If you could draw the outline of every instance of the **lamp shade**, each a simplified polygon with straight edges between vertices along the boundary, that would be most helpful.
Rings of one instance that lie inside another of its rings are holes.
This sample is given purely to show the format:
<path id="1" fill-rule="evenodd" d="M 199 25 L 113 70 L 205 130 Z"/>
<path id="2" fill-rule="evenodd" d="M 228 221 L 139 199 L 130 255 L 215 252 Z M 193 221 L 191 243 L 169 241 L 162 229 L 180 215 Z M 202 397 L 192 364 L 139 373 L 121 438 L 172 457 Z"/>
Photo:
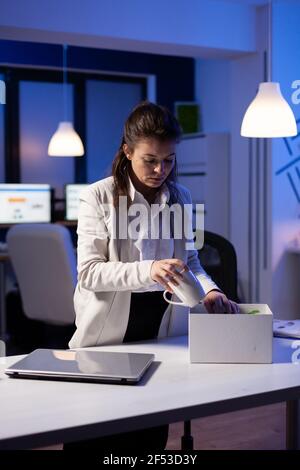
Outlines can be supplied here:
<path id="1" fill-rule="evenodd" d="M 294 115 L 290 107 L 286 101 L 282 96 L 279 83 L 275 82 L 264 82 L 259 84 L 259 89 L 257 94 L 253 101 L 250 104 L 244 116 L 241 128 L 241 135 L 245 137 L 267 138 L 278 137 L 285 137 L 297 135 L 297 127 Z"/>
<path id="2" fill-rule="evenodd" d="M 49 143 L 48 148 L 48 156 L 70 157 L 74 157 L 81 156 L 84 154 L 84 148 L 81 140 L 79 136 L 74 129 L 72 122 L 62 121 L 64 122 L 60 122 L 56 131 L 53 135 Z"/>

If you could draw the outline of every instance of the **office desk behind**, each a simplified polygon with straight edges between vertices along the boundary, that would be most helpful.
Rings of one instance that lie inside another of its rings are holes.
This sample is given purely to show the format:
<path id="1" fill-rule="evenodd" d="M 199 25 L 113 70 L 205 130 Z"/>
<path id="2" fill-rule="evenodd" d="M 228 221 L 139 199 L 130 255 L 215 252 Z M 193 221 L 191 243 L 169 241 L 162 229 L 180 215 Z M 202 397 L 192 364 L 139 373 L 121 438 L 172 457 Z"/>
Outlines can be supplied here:
<path id="1" fill-rule="evenodd" d="M 141 343 L 102 347 L 101 350 L 156 353 L 156 360 L 137 386 L 97 384 L 7 378 L 2 370 L 16 361 L 19 357 L 9 357 L 2 361 L 0 381 L 0 414 L 1 418 L 0 437 L 0 448 L 30 448 L 96 437 L 197 418 L 284 401 L 289 402 L 288 411 L 288 448 L 300 448 L 299 428 L 300 364 L 290 362 L 296 353 L 300 356 L 300 345 L 295 349 L 295 341 L 284 339 L 274 339 L 274 364 L 189 364 L 187 337 L 174 337 L 161 340 Z M 101 348 L 90 348 L 96 350 Z"/>

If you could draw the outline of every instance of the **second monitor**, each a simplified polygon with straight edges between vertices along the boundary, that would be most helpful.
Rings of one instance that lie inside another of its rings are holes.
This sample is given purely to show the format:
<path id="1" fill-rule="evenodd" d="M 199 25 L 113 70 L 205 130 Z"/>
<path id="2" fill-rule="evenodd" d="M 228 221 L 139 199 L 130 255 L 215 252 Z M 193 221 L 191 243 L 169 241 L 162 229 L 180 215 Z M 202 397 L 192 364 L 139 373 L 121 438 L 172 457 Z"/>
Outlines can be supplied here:
<path id="1" fill-rule="evenodd" d="M 80 194 L 83 190 L 89 186 L 89 184 L 67 184 L 65 187 L 66 212 L 66 220 L 69 221 L 77 221 L 78 217 L 79 201 Z"/>

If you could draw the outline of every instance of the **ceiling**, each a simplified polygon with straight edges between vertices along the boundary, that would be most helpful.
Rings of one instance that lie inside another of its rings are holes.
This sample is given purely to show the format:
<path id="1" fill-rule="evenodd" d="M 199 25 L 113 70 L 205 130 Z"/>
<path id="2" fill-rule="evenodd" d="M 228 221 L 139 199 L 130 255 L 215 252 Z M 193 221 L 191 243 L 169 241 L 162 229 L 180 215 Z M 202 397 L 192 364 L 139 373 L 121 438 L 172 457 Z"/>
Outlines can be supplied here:
<path id="1" fill-rule="evenodd" d="M 219 1 L 228 2 L 232 3 L 236 3 L 252 5 L 260 6 L 263 5 L 268 4 L 270 0 L 216 0 Z"/>

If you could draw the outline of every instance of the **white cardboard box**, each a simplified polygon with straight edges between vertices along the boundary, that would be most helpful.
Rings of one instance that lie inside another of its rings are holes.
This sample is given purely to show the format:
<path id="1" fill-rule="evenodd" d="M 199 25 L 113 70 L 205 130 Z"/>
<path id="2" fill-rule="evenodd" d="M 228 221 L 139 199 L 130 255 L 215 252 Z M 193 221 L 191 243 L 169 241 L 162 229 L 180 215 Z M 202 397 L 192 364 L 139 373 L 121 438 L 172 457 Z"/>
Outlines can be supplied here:
<path id="1" fill-rule="evenodd" d="M 189 350 L 191 363 L 272 363 L 273 316 L 271 311 L 267 304 L 239 304 L 241 314 L 206 314 L 203 304 L 200 304 L 190 310 L 189 321 Z"/>

